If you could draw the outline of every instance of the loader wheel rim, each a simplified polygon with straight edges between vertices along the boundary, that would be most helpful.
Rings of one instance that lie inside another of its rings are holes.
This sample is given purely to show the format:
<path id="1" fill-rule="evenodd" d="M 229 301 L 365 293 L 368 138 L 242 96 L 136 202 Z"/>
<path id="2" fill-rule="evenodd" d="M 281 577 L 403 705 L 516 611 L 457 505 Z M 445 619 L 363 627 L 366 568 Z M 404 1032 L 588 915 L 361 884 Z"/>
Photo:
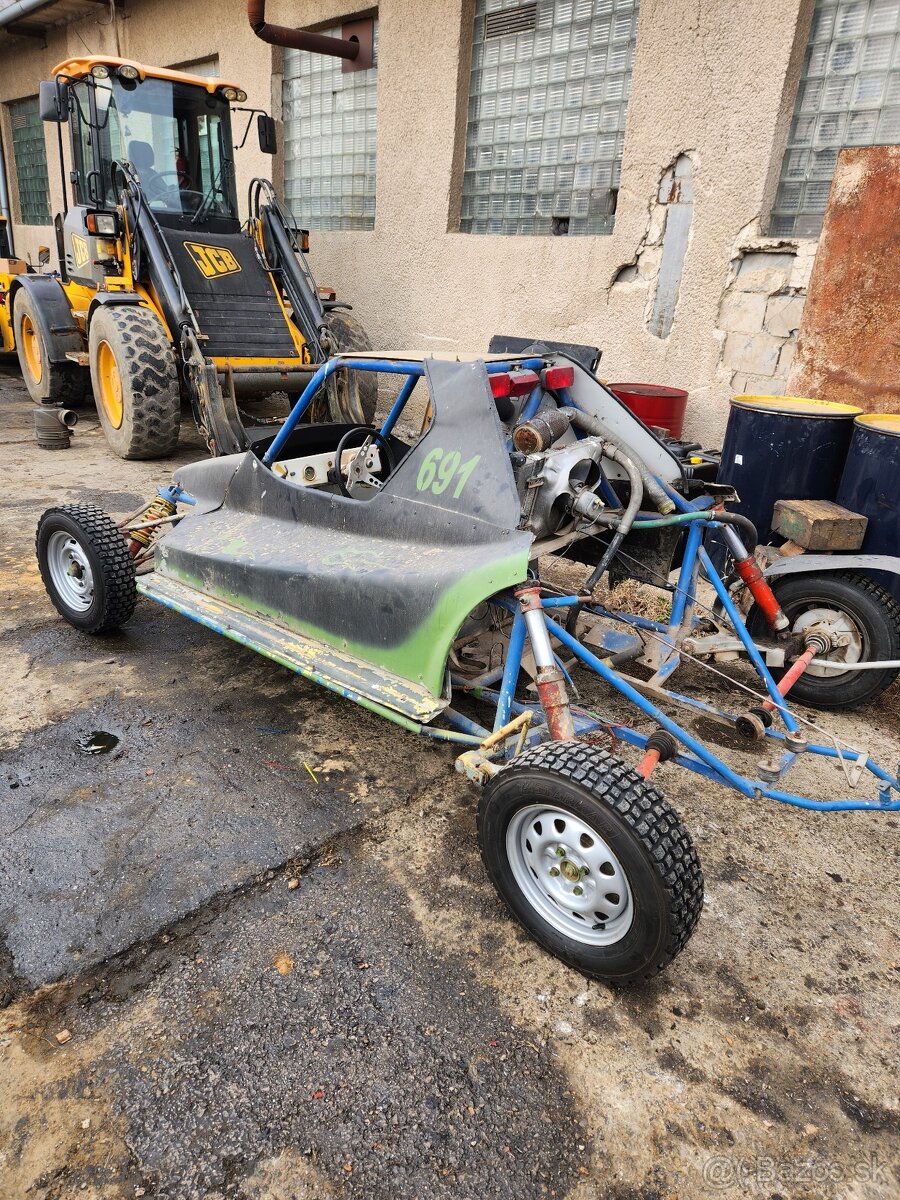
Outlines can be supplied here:
<path id="1" fill-rule="evenodd" d="M 55 531 L 50 537 L 47 548 L 47 562 L 51 578 L 57 592 L 69 607 L 79 613 L 89 610 L 94 600 L 94 581 L 91 566 L 84 549 L 69 531 Z"/>
<path id="2" fill-rule="evenodd" d="M 121 427 L 124 414 L 123 394 L 121 378 L 113 349 L 107 341 L 101 341 L 98 348 L 98 371 L 100 386 L 100 401 L 105 415 L 111 426 L 117 430 Z"/>
<path id="3" fill-rule="evenodd" d="M 559 933 L 580 943 L 596 946 L 613 945 L 624 937 L 632 924 L 634 912 L 631 890 L 625 871 L 616 855 L 598 831 L 567 809 L 540 804 L 523 807 L 513 817 L 507 829 L 506 852 L 512 872 L 521 891 L 532 908 Z"/>
<path id="4" fill-rule="evenodd" d="M 23 353 L 29 372 L 35 382 L 38 383 L 42 380 L 43 370 L 41 351 L 40 336 L 29 314 L 25 313 L 22 318 L 20 330 L 20 336 Z"/>

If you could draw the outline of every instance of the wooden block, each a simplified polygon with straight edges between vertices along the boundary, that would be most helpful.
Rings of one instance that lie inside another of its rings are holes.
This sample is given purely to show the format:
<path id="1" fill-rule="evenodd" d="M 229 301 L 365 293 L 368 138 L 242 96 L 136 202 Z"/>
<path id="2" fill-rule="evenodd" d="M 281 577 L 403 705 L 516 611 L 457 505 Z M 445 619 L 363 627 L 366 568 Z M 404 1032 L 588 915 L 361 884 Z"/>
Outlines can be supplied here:
<path id="1" fill-rule="evenodd" d="M 772 527 L 775 531 L 804 549 L 814 551 L 849 551 L 861 548 L 868 522 L 867 517 L 850 511 L 830 501 L 818 500 L 778 500 L 774 507 Z"/>

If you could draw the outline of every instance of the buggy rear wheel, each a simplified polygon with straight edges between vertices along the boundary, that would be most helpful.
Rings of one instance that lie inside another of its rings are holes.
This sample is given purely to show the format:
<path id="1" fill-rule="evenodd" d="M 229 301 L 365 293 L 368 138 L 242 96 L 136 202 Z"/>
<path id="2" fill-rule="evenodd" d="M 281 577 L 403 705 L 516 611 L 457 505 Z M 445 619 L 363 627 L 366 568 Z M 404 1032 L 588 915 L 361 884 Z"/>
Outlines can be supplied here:
<path id="1" fill-rule="evenodd" d="M 680 818 L 659 792 L 620 760 L 599 748 L 573 741 L 546 743 L 526 750 L 490 780 L 483 789 L 478 814 L 479 845 L 488 874 L 512 913 L 544 948 L 589 977 L 620 985 L 643 982 L 658 973 L 683 949 L 698 922 L 703 902 L 703 878 L 697 854 Z"/>
<path id="2" fill-rule="evenodd" d="M 837 632 L 843 642 L 824 656 L 837 662 L 895 661 L 900 659 L 900 606 L 887 591 L 863 575 L 849 572 L 827 572 L 819 575 L 807 574 L 790 575 L 773 581 L 773 590 L 795 633 L 800 634 L 820 623 Z M 810 667 L 791 688 L 787 700 L 797 700 L 822 710 L 852 710 L 875 699 L 890 686 L 900 672 L 895 668 L 858 671 Z M 752 637 L 763 641 L 772 634 L 758 606 L 753 605 L 745 622 Z M 773 678 L 778 682 L 786 668 L 772 669 Z"/>
<path id="3" fill-rule="evenodd" d="M 90 633 L 98 633 L 121 626 L 132 614 L 137 598 L 134 563 L 123 535 L 106 513 L 92 505 L 66 505 L 47 510 L 42 516 L 37 530 L 36 549 L 40 572 L 49 597 L 59 613 L 75 627 Z"/>

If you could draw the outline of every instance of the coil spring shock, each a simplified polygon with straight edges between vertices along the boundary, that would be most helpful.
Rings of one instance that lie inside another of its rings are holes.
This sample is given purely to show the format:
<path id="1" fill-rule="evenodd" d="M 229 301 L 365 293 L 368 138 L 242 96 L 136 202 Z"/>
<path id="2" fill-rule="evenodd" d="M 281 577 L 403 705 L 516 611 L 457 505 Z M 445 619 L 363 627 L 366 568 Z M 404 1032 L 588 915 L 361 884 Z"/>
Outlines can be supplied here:
<path id="1" fill-rule="evenodd" d="M 167 497 L 159 494 L 140 517 L 140 524 L 165 518 L 175 514 L 177 504 Z M 134 558 L 142 549 L 148 548 L 158 532 L 159 527 L 130 530 L 129 551 Z"/>

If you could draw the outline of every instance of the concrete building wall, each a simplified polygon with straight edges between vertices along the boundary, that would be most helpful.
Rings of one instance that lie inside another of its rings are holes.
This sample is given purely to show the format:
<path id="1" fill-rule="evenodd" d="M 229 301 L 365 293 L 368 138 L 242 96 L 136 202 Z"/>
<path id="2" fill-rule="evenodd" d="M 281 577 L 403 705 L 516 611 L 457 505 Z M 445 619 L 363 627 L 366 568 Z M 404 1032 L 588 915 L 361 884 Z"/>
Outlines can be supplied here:
<path id="1" fill-rule="evenodd" d="M 644 380 L 686 387 L 692 392 L 686 431 L 711 443 L 722 433 L 731 389 L 783 391 L 797 315 L 815 243 L 782 243 L 761 238 L 793 103 L 813 0 L 642 0 L 615 227 L 611 236 L 509 237 L 458 233 L 456 227 L 468 87 L 473 0 L 384 0 L 379 8 L 376 219 L 373 231 L 314 233 L 311 264 L 320 282 L 337 286 L 380 348 L 483 348 L 494 331 L 596 343 L 605 351 L 600 374 L 609 379 Z M 280 54 L 252 37 L 241 1 L 132 0 L 112 25 L 91 18 L 50 34 L 48 47 L 5 36 L 0 46 L 0 101 L 34 93 L 48 66 L 86 47 L 169 65 L 218 53 L 221 73 L 241 83 L 253 103 L 281 112 Z M 653 317 L 672 204 L 682 201 L 682 172 L 689 174 L 692 199 L 687 234 L 670 331 L 661 338 Z M 345 0 L 273 0 L 267 19 L 292 25 L 326 27 L 354 14 Z M 273 164 L 249 145 L 238 156 L 239 191 L 256 171 L 272 173 Z M 33 254 L 51 231 L 17 226 L 19 254 Z M 47 129 L 52 182 L 54 128 Z"/>
<path id="2" fill-rule="evenodd" d="M 760 228 L 781 148 L 773 142 L 790 112 L 812 6 L 805 0 L 756 0 L 730 5 L 692 0 L 646 0 L 641 6 L 615 231 L 606 237 L 506 237 L 460 234 L 452 229 L 453 196 L 458 194 L 459 147 L 468 85 L 468 37 L 472 6 L 464 0 L 384 0 L 379 9 L 378 176 L 375 229 L 371 232 L 315 234 L 312 267 L 351 297 L 378 345 L 452 348 L 485 346 L 491 332 L 532 334 L 595 343 L 605 350 L 601 371 L 604 377 L 670 383 L 692 391 L 687 431 L 709 438 L 722 431 L 734 372 L 722 359 L 727 333 L 719 327 L 719 310 L 742 232 Z M 667 338 L 654 337 L 647 327 L 658 277 L 665 216 L 657 200 L 662 177 L 682 154 L 691 159 L 694 197 L 692 221 L 672 329 Z M 280 18 L 300 24 L 335 22 L 344 12 L 338 0 L 307 0 L 275 9 Z"/>

